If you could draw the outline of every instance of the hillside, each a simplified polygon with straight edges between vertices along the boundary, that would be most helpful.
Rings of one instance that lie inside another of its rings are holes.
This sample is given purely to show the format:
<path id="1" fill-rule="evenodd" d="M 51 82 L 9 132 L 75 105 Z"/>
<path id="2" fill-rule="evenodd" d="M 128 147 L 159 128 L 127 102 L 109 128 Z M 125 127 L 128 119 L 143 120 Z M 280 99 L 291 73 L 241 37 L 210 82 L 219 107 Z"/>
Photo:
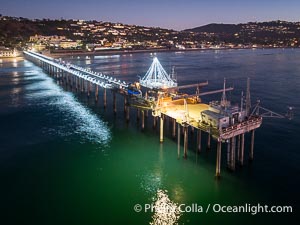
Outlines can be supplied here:
<path id="1" fill-rule="evenodd" d="M 194 28 L 185 30 L 184 31 L 188 32 L 203 33 L 201 32 L 214 33 L 235 33 L 240 31 L 241 27 L 241 25 L 231 24 L 219 24 L 213 23 L 211 24 L 210 24 Z"/>
<path id="2" fill-rule="evenodd" d="M 103 46 L 120 46 L 123 48 L 137 49 L 162 48 L 166 49 L 205 48 L 237 48 L 266 47 L 300 47 L 300 22 L 273 21 L 267 22 L 252 22 L 241 24 L 210 24 L 182 31 L 178 31 L 156 27 L 147 27 L 117 23 L 98 21 L 70 20 L 31 19 L 3 16 L 0 15 L 0 46 L 15 47 L 19 48 L 27 46 L 30 36 L 39 35 L 46 36 L 57 35 L 66 37 L 66 39 L 81 42 L 83 47 L 90 44 L 97 44 Z"/>

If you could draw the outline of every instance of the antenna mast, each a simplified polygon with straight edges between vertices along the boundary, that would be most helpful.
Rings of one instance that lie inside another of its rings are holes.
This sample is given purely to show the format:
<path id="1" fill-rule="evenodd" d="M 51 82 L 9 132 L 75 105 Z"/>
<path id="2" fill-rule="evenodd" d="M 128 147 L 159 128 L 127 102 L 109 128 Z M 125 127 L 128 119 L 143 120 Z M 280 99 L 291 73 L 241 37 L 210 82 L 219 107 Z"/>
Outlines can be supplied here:
<path id="1" fill-rule="evenodd" d="M 224 78 L 223 91 L 222 97 L 221 100 L 221 106 L 222 106 L 226 109 L 227 104 L 226 93 L 226 78 Z"/>

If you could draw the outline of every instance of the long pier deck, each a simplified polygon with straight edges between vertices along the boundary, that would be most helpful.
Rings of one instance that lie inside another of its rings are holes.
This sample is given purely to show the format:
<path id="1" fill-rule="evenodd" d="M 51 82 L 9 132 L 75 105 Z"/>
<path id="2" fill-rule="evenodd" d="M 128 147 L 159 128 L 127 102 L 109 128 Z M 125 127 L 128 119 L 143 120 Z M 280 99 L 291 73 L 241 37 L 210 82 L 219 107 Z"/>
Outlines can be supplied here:
<path id="1" fill-rule="evenodd" d="M 158 90 L 155 96 L 149 97 L 149 93 L 154 90 L 145 90 L 144 93 L 137 88 L 139 84 L 134 87 L 125 82 L 104 74 L 87 69 L 31 51 L 24 51 L 24 55 L 39 66 L 56 79 L 60 79 L 64 83 L 72 87 L 77 91 L 86 92 L 89 97 L 92 91 L 95 96 L 95 100 L 98 101 L 99 89 L 103 89 L 103 103 L 106 108 L 106 90 L 109 89 L 113 92 L 113 104 L 115 114 L 116 112 L 116 94 L 120 95 L 124 97 L 124 111 L 126 114 L 126 120 L 129 121 L 130 115 L 130 108 L 137 108 L 138 112 L 138 116 L 141 116 L 142 130 L 145 126 L 145 112 L 151 111 L 153 118 L 153 126 L 156 127 L 158 117 L 160 120 L 160 142 L 163 142 L 164 136 L 164 121 L 167 117 L 172 120 L 172 136 L 175 137 L 177 132 L 178 149 L 180 152 L 181 128 L 183 132 L 184 157 L 187 158 L 188 146 L 188 129 L 197 130 L 197 151 L 200 152 L 202 148 L 202 131 L 208 134 L 206 148 L 211 148 L 211 139 L 217 140 L 216 173 L 216 177 L 220 177 L 221 169 L 221 159 L 222 143 L 227 143 L 227 165 L 230 170 L 235 170 L 235 165 L 237 161 L 241 166 L 244 164 L 245 136 L 246 132 L 251 132 L 251 142 L 249 154 L 249 159 L 253 160 L 254 144 L 254 135 L 255 129 L 259 128 L 262 122 L 262 117 L 258 116 L 250 116 L 246 111 L 241 108 L 230 107 L 225 100 L 219 104 L 208 104 L 202 103 L 199 97 L 208 94 L 223 93 L 224 97 L 226 91 L 232 90 L 232 88 L 225 88 L 225 83 L 222 90 L 199 93 L 195 95 L 179 95 L 176 91 L 177 87 L 173 87 L 168 90 Z M 172 90 L 172 95 L 168 92 Z M 201 85 L 207 85 L 207 82 Z M 196 85 L 187 85 L 191 87 Z"/>

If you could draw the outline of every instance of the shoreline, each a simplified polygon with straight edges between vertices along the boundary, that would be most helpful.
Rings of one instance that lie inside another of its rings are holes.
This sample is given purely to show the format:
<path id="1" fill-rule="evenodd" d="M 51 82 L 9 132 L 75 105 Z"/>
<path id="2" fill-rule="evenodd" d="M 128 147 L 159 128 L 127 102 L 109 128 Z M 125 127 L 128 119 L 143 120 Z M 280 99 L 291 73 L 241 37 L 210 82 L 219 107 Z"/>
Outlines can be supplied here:
<path id="1" fill-rule="evenodd" d="M 59 57 L 70 56 L 78 56 L 87 55 L 94 56 L 109 55 L 130 54 L 146 53 L 167 52 L 186 52 L 201 51 L 205 51 L 234 50 L 253 50 L 274 49 L 299 49 L 299 47 L 280 47 L 276 48 L 272 47 L 263 47 L 259 48 L 229 48 L 209 49 L 196 48 L 190 49 L 154 49 L 134 50 L 109 50 L 93 52 L 69 52 L 57 53 L 43 52 L 44 55 L 55 58 Z"/>
<path id="2" fill-rule="evenodd" d="M 144 49 L 142 50 L 108 50 L 89 52 L 74 52 L 54 53 L 49 53 L 49 51 L 45 52 L 42 53 L 46 55 L 47 56 L 53 57 L 68 56 L 73 56 L 88 55 L 97 56 L 106 55 L 125 54 L 130 54 L 147 53 L 166 52 L 176 52 L 193 51 L 210 50 L 214 50 L 212 49 L 180 49 L 182 50 L 176 49 Z"/>

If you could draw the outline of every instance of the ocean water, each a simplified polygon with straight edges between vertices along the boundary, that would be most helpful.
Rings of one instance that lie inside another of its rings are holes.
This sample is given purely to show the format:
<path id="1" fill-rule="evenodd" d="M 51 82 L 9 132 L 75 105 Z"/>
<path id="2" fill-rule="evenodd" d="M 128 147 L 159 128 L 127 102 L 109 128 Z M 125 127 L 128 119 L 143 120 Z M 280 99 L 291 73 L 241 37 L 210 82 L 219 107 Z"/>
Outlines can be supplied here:
<path id="1" fill-rule="evenodd" d="M 84 94 L 71 92 L 66 88 L 61 86 L 33 63 L 23 59 L 0 59 L 0 224 L 185 224 L 280 224 L 284 223 L 296 224 L 299 205 L 300 139 L 300 49 L 270 49 L 266 50 L 239 50 L 126 54 L 106 56 L 70 56 L 63 59 L 84 67 L 111 75 L 126 81 L 135 81 L 146 72 L 155 54 L 168 72 L 174 65 L 179 85 L 206 81 L 210 83 L 203 91 L 222 88 L 223 81 L 226 77 L 228 86 L 233 86 L 234 90 L 226 96 L 233 102 L 239 103 L 241 92 L 246 90 L 246 78 L 251 77 L 251 98 L 253 103 L 260 99 L 262 106 L 285 115 L 288 106 L 294 106 L 294 120 L 270 118 L 264 118 L 262 127 L 257 129 L 255 138 L 254 161 L 248 163 L 249 135 L 246 136 L 245 165 L 231 172 L 226 169 L 226 146 L 223 144 L 222 155 L 221 180 L 215 180 L 216 144 L 213 140 L 211 150 L 205 151 L 206 136 L 203 135 L 203 152 L 196 154 L 196 137 L 189 133 L 189 147 L 187 160 L 182 158 L 182 145 L 179 158 L 176 141 L 171 138 L 171 125 L 166 122 L 164 143 L 160 145 L 158 128 L 153 129 L 151 116 L 147 117 L 145 130 L 141 131 L 141 123 L 137 121 L 136 110 L 131 109 L 130 122 L 126 123 L 123 110 L 123 101 L 121 97 L 117 97 L 118 106 L 116 116 L 112 110 L 112 97 L 108 91 L 108 108 L 103 107 L 101 91 L 98 103 Z M 236 213 L 214 212 L 212 207 L 217 204 L 224 206 L 254 206 L 258 204 L 272 206 L 293 206 L 293 213 Z M 220 94 L 202 97 L 203 102 L 221 99 Z M 198 212 L 179 212 L 179 205 L 181 210 L 186 206 L 196 207 Z M 159 206 L 167 206 L 174 210 L 168 211 L 159 210 Z M 144 208 L 152 204 L 157 210 L 152 212 Z M 195 93 L 194 89 L 187 89 L 187 93 Z M 140 208 L 142 212 L 135 212 Z"/>

